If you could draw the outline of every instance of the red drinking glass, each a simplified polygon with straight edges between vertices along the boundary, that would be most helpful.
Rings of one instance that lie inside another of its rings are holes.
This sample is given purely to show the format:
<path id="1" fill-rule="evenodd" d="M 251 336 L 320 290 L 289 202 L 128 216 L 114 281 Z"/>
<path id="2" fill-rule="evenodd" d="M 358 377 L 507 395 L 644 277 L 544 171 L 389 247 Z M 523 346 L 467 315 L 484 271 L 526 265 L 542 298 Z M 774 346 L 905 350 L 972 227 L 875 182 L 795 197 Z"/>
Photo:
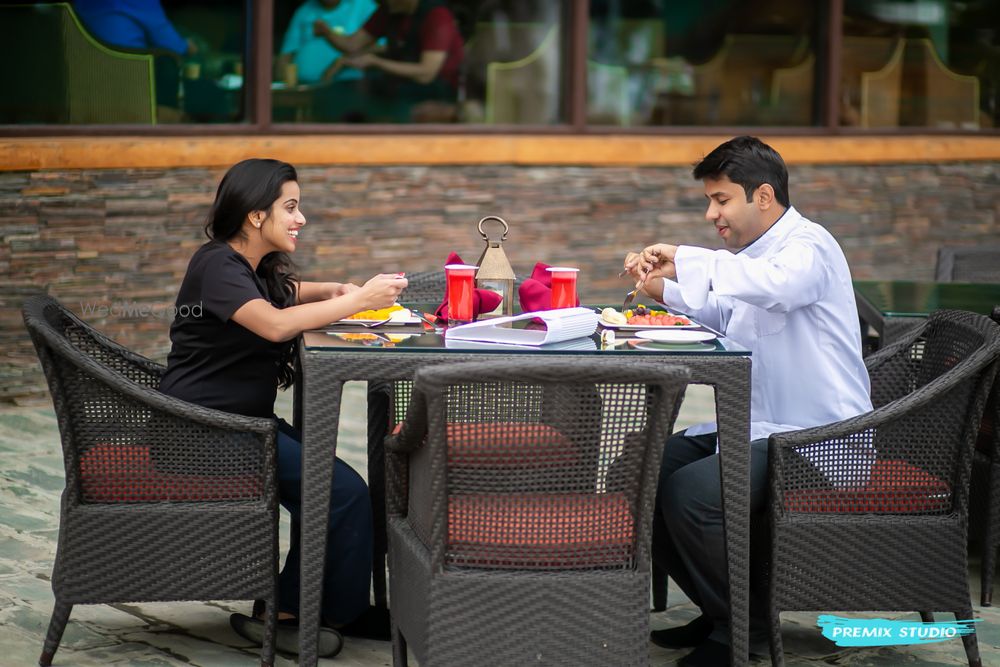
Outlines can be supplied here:
<path id="1" fill-rule="evenodd" d="M 546 269 L 551 273 L 551 309 L 576 307 L 577 303 L 577 275 L 580 269 L 568 267 L 550 267 Z"/>
<path id="2" fill-rule="evenodd" d="M 474 265 L 454 264 L 445 265 L 447 285 L 448 311 L 448 325 L 466 323 L 473 321 L 473 305 L 474 283 L 475 274 L 478 267 Z"/>

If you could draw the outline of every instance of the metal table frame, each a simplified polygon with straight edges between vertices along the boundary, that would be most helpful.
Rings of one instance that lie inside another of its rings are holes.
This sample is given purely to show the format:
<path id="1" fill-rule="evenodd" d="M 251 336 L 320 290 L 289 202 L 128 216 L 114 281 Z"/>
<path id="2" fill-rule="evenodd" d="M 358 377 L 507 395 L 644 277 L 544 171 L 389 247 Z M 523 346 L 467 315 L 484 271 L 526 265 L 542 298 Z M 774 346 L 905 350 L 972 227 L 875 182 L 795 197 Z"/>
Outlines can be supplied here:
<path id="1" fill-rule="evenodd" d="M 483 353 L 448 350 L 366 350 L 346 348 L 322 349 L 310 348 L 300 341 L 299 356 L 301 374 L 295 395 L 302 408 L 303 443 L 302 456 L 303 501 L 301 523 L 300 665 L 316 666 L 322 591 L 319 584 L 324 572 L 328 510 L 343 387 L 346 381 L 390 381 L 411 379 L 420 367 L 445 362 L 484 360 Z M 712 386 L 715 390 L 728 569 L 730 588 L 731 665 L 747 665 L 749 648 L 749 446 L 751 362 L 749 352 L 744 355 L 638 353 L 650 364 L 685 365 L 691 370 L 692 383 Z M 535 352 L 488 353 L 499 363 Z"/>

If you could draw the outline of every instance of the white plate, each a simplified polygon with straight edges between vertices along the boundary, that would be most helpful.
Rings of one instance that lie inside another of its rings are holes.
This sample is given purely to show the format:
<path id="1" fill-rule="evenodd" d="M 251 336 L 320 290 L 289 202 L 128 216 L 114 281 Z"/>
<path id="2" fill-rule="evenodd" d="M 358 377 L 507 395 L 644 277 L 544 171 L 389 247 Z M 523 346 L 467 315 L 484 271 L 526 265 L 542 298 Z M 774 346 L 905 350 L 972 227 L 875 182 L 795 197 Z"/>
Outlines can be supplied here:
<path id="1" fill-rule="evenodd" d="M 599 324 L 605 328 L 626 331 L 655 330 L 678 330 L 699 328 L 700 324 L 694 323 L 683 325 L 661 325 L 639 324 L 612 324 L 600 318 Z"/>
<path id="2" fill-rule="evenodd" d="M 394 317 L 380 326 L 409 325 L 421 323 L 421 320 L 414 315 L 408 310 L 400 310 L 393 313 Z M 362 325 L 382 321 L 374 319 L 345 319 L 347 318 L 331 323 L 335 325 Z"/>
<path id="3" fill-rule="evenodd" d="M 715 334 L 703 331 L 695 331 L 685 330 L 671 331 L 672 327 L 661 327 L 663 328 L 652 330 L 642 330 L 635 333 L 637 338 L 659 342 L 672 343 L 692 343 L 710 341 L 716 338 Z"/>

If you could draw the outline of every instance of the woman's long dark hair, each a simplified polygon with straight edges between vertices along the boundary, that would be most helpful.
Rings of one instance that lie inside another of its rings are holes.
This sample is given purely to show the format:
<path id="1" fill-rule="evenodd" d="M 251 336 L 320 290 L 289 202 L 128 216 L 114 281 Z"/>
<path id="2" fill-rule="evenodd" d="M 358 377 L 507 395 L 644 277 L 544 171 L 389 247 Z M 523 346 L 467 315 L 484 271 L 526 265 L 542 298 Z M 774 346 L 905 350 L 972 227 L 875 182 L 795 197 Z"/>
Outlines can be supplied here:
<path id="1" fill-rule="evenodd" d="M 265 211 L 269 216 L 273 204 L 280 197 L 282 188 L 286 182 L 297 181 L 297 174 L 295 168 L 284 162 L 272 159 L 247 159 L 231 167 L 221 181 L 205 227 L 205 233 L 210 239 L 225 242 L 237 237 L 244 237 L 243 224 L 249 214 L 255 211 Z M 297 278 L 291 258 L 284 252 L 272 252 L 262 258 L 256 270 L 257 275 L 265 282 L 269 299 L 279 307 L 285 307 L 295 303 Z M 279 357 L 278 366 L 279 387 L 284 388 L 290 387 L 294 379 L 294 366 L 296 338 L 284 346 Z"/>

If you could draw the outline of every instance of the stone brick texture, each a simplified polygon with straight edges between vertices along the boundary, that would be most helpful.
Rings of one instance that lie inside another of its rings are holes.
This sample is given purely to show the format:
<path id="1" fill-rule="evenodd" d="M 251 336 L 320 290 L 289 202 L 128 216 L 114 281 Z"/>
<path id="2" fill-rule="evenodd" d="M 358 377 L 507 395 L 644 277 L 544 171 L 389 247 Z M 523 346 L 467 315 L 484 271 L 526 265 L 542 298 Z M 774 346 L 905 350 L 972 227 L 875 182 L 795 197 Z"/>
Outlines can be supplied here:
<path id="1" fill-rule="evenodd" d="M 628 285 L 616 276 L 626 252 L 657 241 L 719 247 L 713 226 L 705 220 L 702 188 L 685 167 L 557 167 L 491 166 L 299 166 L 303 210 L 308 219 L 295 257 L 302 279 L 362 282 L 377 272 L 437 270 L 453 249 L 473 263 L 485 246 L 475 227 L 482 216 L 499 214 L 511 225 L 504 248 L 517 274 L 528 275 L 536 261 L 580 267 L 579 292 L 585 303 L 618 302 Z M 170 310 L 191 253 L 206 240 L 202 227 L 224 168 L 0 172 L 0 272 L 5 277 L 0 299 L 0 404 L 44 401 L 46 386 L 20 316 L 20 304 L 30 293 L 49 292 L 110 336 L 142 354 L 163 361 L 169 348 Z M 939 246 L 995 243 L 1000 234 L 1000 171 L 996 162 L 971 163 L 837 166 L 793 165 L 790 169 L 791 201 L 803 215 L 826 226 L 843 246 L 855 278 L 932 280 Z"/>

